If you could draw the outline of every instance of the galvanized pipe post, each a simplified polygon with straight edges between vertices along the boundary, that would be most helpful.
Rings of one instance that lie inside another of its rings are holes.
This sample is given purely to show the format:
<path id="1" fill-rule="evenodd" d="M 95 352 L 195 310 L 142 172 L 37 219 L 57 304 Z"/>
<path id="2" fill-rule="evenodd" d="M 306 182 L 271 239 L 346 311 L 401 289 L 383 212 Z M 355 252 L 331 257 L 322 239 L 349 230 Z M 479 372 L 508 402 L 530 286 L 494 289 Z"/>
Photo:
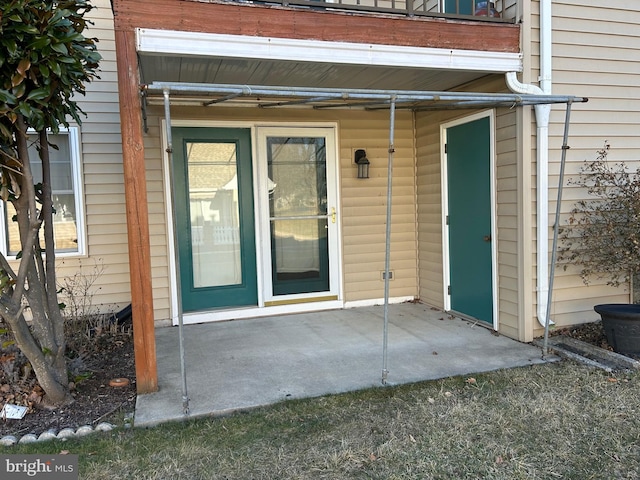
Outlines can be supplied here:
<path id="1" fill-rule="evenodd" d="M 569 148 L 568 143 L 568 135 L 572 102 L 568 101 L 566 105 L 566 109 L 564 131 L 558 187 L 554 226 L 552 251 L 550 268 L 548 296 L 545 324 L 543 346 L 543 359 L 548 355 L 548 342 L 550 321 L 550 314 L 553 291 L 554 277 L 557 258 L 557 248 L 559 232 L 559 226 L 561 205 L 563 190 L 566 159 L 566 153 Z"/>
<path id="2" fill-rule="evenodd" d="M 390 270 L 390 248 L 391 226 L 392 194 L 392 179 L 394 151 L 395 153 L 394 142 L 395 116 L 396 96 L 392 94 L 390 105 L 389 149 L 388 151 L 387 196 L 386 228 L 385 241 L 385 264 L 384 299 L 384 315 L 383 338 L 383 352 L 382 383 L 384 386 L 387 382 L 388 374 L 388 329 L 389 292 Z"/>
<path id="3" fill-rule="evenodd" d="M 180 362 L 182 381 L 182 393 L 183 415 L 189 415 L 189 400 L 188 396 L 184 342 L 183 325 L 183 316 L 181 296 L 179 261 L 179 253 L 176 247 L 174 253 L 176 268 L 176 286 L 177 306 Z M 166 151 L 168 155 L 169 188 L 171 195 L 172 220 L 174 235 L 177 229 L 175 206 L 175 196 L 173 174 L 173 150 L 171 126 L 170 99 L 170 93 L 168 88 L 163 89 L 167 147 Z"/>

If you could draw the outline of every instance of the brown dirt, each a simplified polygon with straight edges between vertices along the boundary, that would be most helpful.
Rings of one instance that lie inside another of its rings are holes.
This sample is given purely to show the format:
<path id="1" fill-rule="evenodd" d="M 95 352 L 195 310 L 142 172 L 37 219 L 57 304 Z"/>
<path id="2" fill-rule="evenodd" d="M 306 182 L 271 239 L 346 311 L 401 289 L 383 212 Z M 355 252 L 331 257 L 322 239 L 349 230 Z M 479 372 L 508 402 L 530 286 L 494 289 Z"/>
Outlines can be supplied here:
<path id="1" fill-rule="evenodd" d="M 135 369 L 132 338 L 131 333 L 105 333 L 92 341 L 89 350 L 69 361 L 69 370 L 76 383 L 72 385 L 73 404 L 52 410 L 42 409 L 43 393 L 33 374 L 25 370 L 25 359 L 13 345 L 3 348 L 0 353 L 0 408 L 6 403 L 30 407 L 23 419 L 0 419 L 0 438 L 7 435 L 14 435 L 18 438 L 28 433 L 39 434 L 50 429 L 58 432 L 64 428 L 76 428 L 85 425 L 96 426 L 99 422 L 114 421 L 121 412 L 133 412 L 136 398 Z M 129 378 L 129 385 L 122 387 L 113 387 L 108 384 L 114 378 Z"/>
<path id="2" fill-rule="evenodd" d="M 609 351 L 614 351 L 607 341 L 605 333 L 600 320 L 596 322 L 588 323 L 570 327 L 554 330 L 551 334 L 552 336 L 559 335 L 564 335 L 591 344 Z"/>

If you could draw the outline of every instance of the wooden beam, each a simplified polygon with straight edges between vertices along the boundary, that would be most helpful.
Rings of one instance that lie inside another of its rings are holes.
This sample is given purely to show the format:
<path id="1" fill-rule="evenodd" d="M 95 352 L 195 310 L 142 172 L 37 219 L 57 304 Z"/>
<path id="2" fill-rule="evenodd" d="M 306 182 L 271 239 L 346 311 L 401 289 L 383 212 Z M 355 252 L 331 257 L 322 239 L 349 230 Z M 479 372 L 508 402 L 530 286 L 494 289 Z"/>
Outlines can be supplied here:
<path id="1" fill-rule="evenodd" d="M 516 24 L 457 20 L 423 17 L 411 17 L 367 14 L 329 10 L 316 10 L 256 4 L 245 4 L 229 2 L 206 2 L 182 0 L 113 0 L 115 27 L 133 30 L 138 27 L 171 30 L 253 36 L 376 44 L 516 53 L 520 51 L 520 26 Z"/>
<path id="2" fill-rule="evenodd" d="M 154 392 L 158 390 L 151 268 L 146 175 L 145 169 L 140 96 L 139 95 L 139 78 L 134 31 L 115 30 L 119 94 L 125 191 L 126 213 L 128 236 L 132 310 L 137 389 L 138 394 Z"/>

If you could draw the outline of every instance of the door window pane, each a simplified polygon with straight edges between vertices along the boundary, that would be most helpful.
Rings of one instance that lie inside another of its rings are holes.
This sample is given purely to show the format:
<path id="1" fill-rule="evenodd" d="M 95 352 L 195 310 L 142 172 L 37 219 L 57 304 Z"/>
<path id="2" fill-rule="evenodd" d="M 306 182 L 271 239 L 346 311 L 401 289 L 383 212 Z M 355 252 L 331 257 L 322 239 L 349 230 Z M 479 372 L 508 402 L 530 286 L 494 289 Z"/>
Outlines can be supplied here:
<path id="1" fill-rule="evenodd" d="M 276 281 L 311 279 L 318 279 L 321 275 L 321 270 L 326 266 L 321 263 L 326 260 L 327 226 L 327 219 L 300 219 L 298 220 L 275 220 L 271 221 L 272 229 L 272 239 L 274 262 L 274 276 Z"/>
<path id="2" fill-rule="evenodd" d="M 327 212 L 326 148 L 325 137 L 267 137 L 268 177 L 273 184 L 269 196 L 272 266 L 273 294 L 290 294 L 329 291 L 328 260 Z"/>
<path id="3" fill-rule="evenodd" d="M 239 218 L 236 143 L 191 142 L 186 144 L 187 158 L 189 198 L 189 211 L 191 226 L 191 243 L 193 270 L 193 287 L 198 288 L 242 284 L 242 271 L 240 249 Z"/>

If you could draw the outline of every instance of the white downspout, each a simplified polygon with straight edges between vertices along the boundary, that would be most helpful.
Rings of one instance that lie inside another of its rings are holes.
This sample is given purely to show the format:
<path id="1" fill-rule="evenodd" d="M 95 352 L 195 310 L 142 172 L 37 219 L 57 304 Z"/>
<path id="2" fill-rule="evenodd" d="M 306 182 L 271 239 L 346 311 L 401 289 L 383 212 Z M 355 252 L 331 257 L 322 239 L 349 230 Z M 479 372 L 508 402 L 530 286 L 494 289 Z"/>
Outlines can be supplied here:
<path id="1" fill-rule="evenodd" d="M 549 277 L 549 253 L 548 174 L 549 146 L 548 148 L 550 105 L 535 105 L 535 112 L 537 127 L 537 249 L 537 318 L 540 325 L 545 327 L 548 309 Z M 506 83 L 513 92 L 525 94 L 551 94 L 552 86 L 551 76 L 552 72 L 551 34 L 552 30 L 551 0 L 540 0 L 540 87 L 529 84 L 524 84 L 518 81 L 516 72 L 507 72 L 506 77 Z"/>

